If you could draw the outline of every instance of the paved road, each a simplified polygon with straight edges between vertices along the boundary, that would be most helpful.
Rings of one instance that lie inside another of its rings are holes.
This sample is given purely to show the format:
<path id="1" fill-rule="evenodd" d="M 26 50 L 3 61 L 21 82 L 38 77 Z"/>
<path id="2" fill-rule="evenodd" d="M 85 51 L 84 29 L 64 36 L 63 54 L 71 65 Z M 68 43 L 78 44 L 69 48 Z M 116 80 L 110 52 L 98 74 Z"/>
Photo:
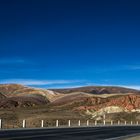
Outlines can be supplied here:
<path id="1" fill-rule="evenodd" d="M 76 128 L 65 128 L 47 129 L 30 129 L 12 130 L 0 130 L 0 140 L 106 140 L 104 139 L 108 140 L 111 138 L 112 138 L 129 135 L 132 134 L 140 133 L 140 126 L 112 126 L 108 127 L 94 127 Z"/>

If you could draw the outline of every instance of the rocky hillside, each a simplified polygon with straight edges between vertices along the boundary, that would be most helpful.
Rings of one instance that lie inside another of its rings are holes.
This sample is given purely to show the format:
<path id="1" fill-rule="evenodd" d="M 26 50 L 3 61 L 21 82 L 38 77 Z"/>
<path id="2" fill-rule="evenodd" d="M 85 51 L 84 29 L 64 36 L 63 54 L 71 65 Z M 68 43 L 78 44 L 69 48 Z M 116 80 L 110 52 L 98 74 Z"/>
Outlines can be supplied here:
<path id="1" fill-rule="evenodd" d="M 61 94 L 48 90 L 34 88 L 28 87 L 22 85 L 14 84 L 3 84 L 1 85 L 0 86 L 0 108 L 4 108 L 21 107 L 26 107 L 33 106 L 44 105 L 49 103 L 57 98 L 63 94 Z"/>
<path id="2" fill-rule="evenodd" d="M 101 86 L 89 86 L 85 87 L 74 88 L 64 89 L 52 89 L 50 90 L 55 91 L 57 92 L 66 94 L 74 92 L 82 92 L 96 94 L 115 94 L 130 93 L 140 93 L 140 91 L 133 89 L 126 88 L 122 87 L 117 87 Z"/>
<path id="3" fill-rule="evenodd" d="M 50 103 L 55 106 L 62 106 L 60 107 L 70 108 L 76 111 L 76 112 L 80 112 L 86 115 L 88 115 L 94 118 L 95 117 L 101 116 L 104 114 L 110 113 L 126 112 L 130 113 L 135 112 L 140 112 L 140 95 L 136 94 L 114 95 L 104 98 L 100 96 L 86 96 L 83 94 L 78 94 L 74 96 L 73 96 L 69 94 L 68 95 L 54 101 L 55 102 Z"/>
<path id="4" fill-rule="evenodd" d="M 105 98 L 107 99 L 103 98 L 96 98 L 94 97 L 85 99 L 86 101 L 85 105 L 78 107 L 78 109 L 83 110 L 89 110 L 91 109 L 97 111 L 105 107 L 107 107 L 116 106 L 122 108 L 124 110 L 129 112 L 130 111 L 136 111 L 134 110 L 140 111 L 140 95 L 125 95 L 123 96 L 124 95 L 120 96 L 116 98 L 117 97 Z"/>
<path id="5" fill-rule="evenodd" d="M 64 94 L 66 95 L 62 97 L 58 99 L 57 98 L 54 102 L 50 103 L 55 106 L 59 106 L 65 108 L 70 108 L 78 112 L 81 112 L 82 114 L 91 116 L 92 118 L 100 116 L 104 115 L 103 114 L 111 113 L 130 112 L 128 113 L 136 112 L 140 112 L 140 91 L 136 90 L 119 87 L 97 87 L 91 86 L 93 87 L 85 87 L 70 89 L 59 89 L 53 90 Z"/>
<path id="6" fill-rule="evenodd" d="M 5 95 L 0 92 L 0 100 L 3 99 L 7 98 L 6 97 Z"/>
<path id="7" fill-rule="evenodd" d="M 2 84 L 4 85 L 0 85 L 0 108 L 10 108 L 29 107 L 49 105 L 49 107 L 54 109 L 58 108 L 62 110 L 64 109 L 67 110 L 72 110 L 76 112 L 82 113 L 82 114 L 91 116 L 92 117 L 96 117 L 104 114 L 105 113 L 129 112 L 140 112 L 140 91 L 136 90 L 119 87 L 94 87 L 96 86 L 89 87 L 85 87 L 70 89 L 61 89 L 49 90 L 34 88 L 16 84 L 6 84 L 8 85 Z"/>

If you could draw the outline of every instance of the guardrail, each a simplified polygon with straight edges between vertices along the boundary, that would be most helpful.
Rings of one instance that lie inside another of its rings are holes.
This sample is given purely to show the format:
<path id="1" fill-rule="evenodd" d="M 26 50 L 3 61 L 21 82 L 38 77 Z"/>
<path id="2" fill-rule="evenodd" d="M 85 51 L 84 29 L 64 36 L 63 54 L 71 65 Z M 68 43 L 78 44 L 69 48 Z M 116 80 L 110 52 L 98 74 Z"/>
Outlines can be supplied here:
<path id="1" fill-rule="evenodd" d="M 61 127 L 86 127 L 103 126 L 117 126 L 122 125 L 120 126 L 125 125 L 123 126 L 130 125 L 140 125 L 140 122 L 138 121 L 128 121 L 130 122 L 126 121 L 107 121 L 105 120 L 101 121 L 85 120 L 87 121 L 79 120 L 73 120 L 75 121 L 69 120 L 65 120 L 65 122 L 57 120 L 53 121 L 50 125 L 47 121 L 48 120 L 39 120 L 37 124 L 35 126 L 35 122 L 34 121 L 34 126 L 31 124 L 29 120 L 28 121 L 24 119 L 25 120 L 16 121 L 6 122 L 6 120 L 2 121 L 4 120 L 0 119 L 0 129 L 18 128 L 44 128 L 48 127 L 48 128 L 52 127 L 56 128 Z"/>

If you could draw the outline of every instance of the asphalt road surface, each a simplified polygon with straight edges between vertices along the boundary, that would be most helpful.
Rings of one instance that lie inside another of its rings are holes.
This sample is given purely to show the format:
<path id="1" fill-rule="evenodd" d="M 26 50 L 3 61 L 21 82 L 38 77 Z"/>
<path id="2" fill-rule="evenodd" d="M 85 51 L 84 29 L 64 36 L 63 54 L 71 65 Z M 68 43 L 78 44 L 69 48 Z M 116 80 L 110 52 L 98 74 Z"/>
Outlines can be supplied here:
<path id="1" fill-rule="evenodd" d="M 116 138 L 120 140 L 121 139 L 116 137 L 119 137 L 134 134 L 140 133 L 140 126 L 113 126 L 107 127 L 107 126 L 105 127 L 93 127 L 75 128 L 62 128 L 48 129 L 42 128 L 44 129 L 30 129 L 12 130 L 0 130 L 0 140 L 111 140 L 112 138 Z"/>

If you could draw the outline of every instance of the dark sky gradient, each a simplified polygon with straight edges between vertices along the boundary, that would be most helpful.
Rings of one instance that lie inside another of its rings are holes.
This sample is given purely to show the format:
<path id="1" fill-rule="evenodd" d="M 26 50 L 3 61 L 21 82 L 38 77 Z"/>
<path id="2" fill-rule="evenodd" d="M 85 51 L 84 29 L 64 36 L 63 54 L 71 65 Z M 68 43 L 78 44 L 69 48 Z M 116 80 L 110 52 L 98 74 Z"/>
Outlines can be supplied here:
<path id="1" fill-rule="evenodd" d="M 67 87 L 87 85 L 117 85 L 128 86 L 136 88 L 140 88 L 140 7 L 140 1 L 136 0 L 1 0 L 0 3 L 0 83 L 20 83 L 40 87 Z"/>

